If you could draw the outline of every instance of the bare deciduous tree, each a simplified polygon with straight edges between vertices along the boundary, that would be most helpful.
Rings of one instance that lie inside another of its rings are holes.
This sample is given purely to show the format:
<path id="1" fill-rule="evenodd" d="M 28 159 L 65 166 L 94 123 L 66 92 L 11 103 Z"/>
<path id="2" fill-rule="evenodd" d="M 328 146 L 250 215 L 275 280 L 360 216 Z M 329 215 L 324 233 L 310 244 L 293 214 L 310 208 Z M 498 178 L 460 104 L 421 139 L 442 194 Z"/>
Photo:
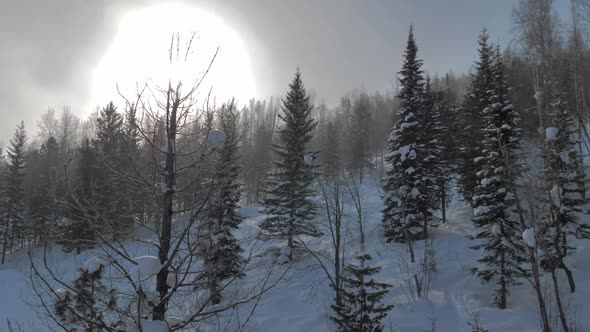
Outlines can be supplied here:
<path id="1" fill-rule="evenodd" d="M 241 245 L 244 250 L 244 262 L 239 273 L 220 284 L 216 292 L 227 292 L 223 302 L 212 306 L 216 294 L 204 294 L 199 290 L 206 289 L 206 272 L 198 254 L 197 235 L 202 224 L 209 199 L 217 188 L 209 187 L 193 192 L 189 207 L 181 203 L 180 194 L 195 188 L 192 184 L 203 180 L 201 164 L 214 150 L 210 148 L 208 138 L 212 128 L 207 125 L 194 130 L 194 124 L 211 109 L 207 102 L 205 111 L 198 108 L 197 90 L 210 69 L 211 63 L 202 76 L 186 88 L 182 83 L 169 81 L 166 87 L 146 85 L 138 90 L 134 99 L 125 98 L 129 107 L 134 107 L 139 117 L 136 128 L 148 153 L 146 159 L 134 160 L 130 172 L 117 174 L 153 197 L 158 222 L 153 225 L 137 220 L 138 239 L 130 242 L 110 237 L 97 227 L 102 217 L 92 204 L 78 204 L 75 192 L 70 189 L 70 197 L 97 238 L 91 259 L 80 268 L 89 272 L 105 268 L 118 302 L 108 307 L 108 311 L 100 315 L 81 316 L 73 303 L 64 303 L 60 310 L 69 312 L 81 326 L 97 326 L 100 331 L 115 331 L 122 324 L 128 330 L 143 331 L 146 325 L 166 326 L 170 331 L 194 330 L 209 319 L 243 304 L 256 300 L 278 283 L 289 269 L 285 268 L 278 271 L 271 262 L 254 285 L 233 286 L 252 263 L 260 247 L 255 239 L 243 238 Z M 54 313 L 53 304 L 63 298 L 64 292 L 78 297 L 84 295 L 48 261 L 47 245 L 40 260 L 30 255 L 32 285 L 42 308 L 55 325 L 69 331 Z M 194 36 L 183 46 L 179 34 L 174 34 L 170 49 L 170 61 L 185 61 L 190 54 Z M 149 255 L 134 257 L 134 247 L 139 243 L 147 248 Z M 248 320 L 235 327 L 241 330 Z M 96 307 L 88 307 L 88 312 L 94 312 Z M 217 176 L 217 170 L 213 170 L 211 177 Z M 156 130 L 161 130 L 162 135 L 157 135 Z M 120 172 L 113 167 L 112 172 Z"/>

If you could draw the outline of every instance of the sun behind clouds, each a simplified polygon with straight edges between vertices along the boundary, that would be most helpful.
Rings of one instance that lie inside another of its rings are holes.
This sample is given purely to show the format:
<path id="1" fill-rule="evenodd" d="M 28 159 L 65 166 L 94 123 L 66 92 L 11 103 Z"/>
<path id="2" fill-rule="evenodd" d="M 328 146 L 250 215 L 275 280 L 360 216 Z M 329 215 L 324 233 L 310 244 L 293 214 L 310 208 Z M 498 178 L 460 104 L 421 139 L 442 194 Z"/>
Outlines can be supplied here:
<path id="1" fill-rule="evenodd" d="M 128 12 L 120 22 L 116 36 L 93 72 L 92 107 L 105 104 L 109 101 L 118 99 L 117 85 L 123 94 L 131 96 L 135 93 L 137 84 L 141 86 L 146 82 L 155 85 L 166 86 L 169 79 L 173 82 L 182 81 L 184 86 L 191 86 L 202 77 L 218 49 L 217 55 L 206 78 L 199 89 L 201 98 L 205 99 L 210 89 L 218 104 L 235 97 L 240 105 L 246 104 L 247 100 L 255 96 L 256 89 L 248 52 L 239 35 L 225 22 L 217 16 L 192 6 L 177 4 L 160 4 Z M 185 45 L 190 41 L 192 33 L 196 33 L 191 48 L 192 52 L 186 57 L 186 61 L 181 59 L 170 62 L 169 49 L 173 33 L 180 33 L 180 45 Z"/>

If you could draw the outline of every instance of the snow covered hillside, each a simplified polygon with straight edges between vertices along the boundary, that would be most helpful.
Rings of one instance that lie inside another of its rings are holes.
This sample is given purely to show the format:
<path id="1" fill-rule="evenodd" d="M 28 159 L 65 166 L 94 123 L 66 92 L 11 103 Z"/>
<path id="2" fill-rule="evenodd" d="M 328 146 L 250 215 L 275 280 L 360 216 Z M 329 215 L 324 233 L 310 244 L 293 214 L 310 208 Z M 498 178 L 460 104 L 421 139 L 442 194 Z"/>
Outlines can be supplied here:
<path id="1" fill-rule="evenodd" d="M 476 264 L 479 253 L 468 248 L 473 243 L 465 237 L 472 231 L 471 212 L 455 195 L 449 207 L 447 223 L 431 230 L 437 271 L 433 273 L 428 299 L 416 299 L 407 287 L 408 267 L 404 245 L 386 243 L 382 234 L 381 217 L 382 201 L 375 181 L 368 180 L 360 188 L 364 209 L 366 240 L 369 253 L 373 256 L 372 265 L 383 267 L 377 279 L 395 285 L 383 302 L 396 305 L 385 320 L 386 327 L 396 331 L 433 331 L 458 332 L 471 330 L 467 324 L 478 312 L 481 325 L 491 331 L 540 331 L 536 300 L 531 284 L 526 281 L 519 287 L 512 287 L 509 299 L 509 308 L 505 310 L 496 309 L 492 304 L 491 286 L 481 284 L 479 279 L 468 270 Z M 333 295 L 323 274 L 311 256 L 296 261 L 283 280 L 257 303 L 250 303 L 220 317 L 219 321 L 234 321 L 220 325 L 230 332 L 235 327 L 235 320 L 246 321 L 252 308 L 256 306 L 254 313 L 246 325 L 245 331 L 276 331 L 287 332 L 310 331 L 332 331 L 333 327 L 328 318 L 330 305 Z M 9 263 L 0 269 L 0 331 L 8 331 L 8 321 L 14 327 L 21 326 L 23 331 L 47 331 L 46 321 L 36 313 L 35 305 L 37 301 L 29 281 L 29 268 L 27 254 L 22 252 L 9 257 Z M 563 298 L 576 331 L 590 331 L 590 285 L 585 281 L 590 280 L 590 250 L 587 243 L 580 242 L 576 253 L 571 262 L 578 287 L 574 295 L 570 295 L 564 286 Z M 57 272 L 73 278 L 76 268 L 93 256 L 92 250 L 79 255 L 63 254 L 58 246 L 53 246 L 49 256 L 49 262 L 57 267 Z M 242 207 L 242 213 L 248 217 L 238 232 L 238 237 L 254 233 L 262 218 L 257 207 Z M 242 286 L 255 284 L 266 267 L 261 265 L 250 270 L 242 282 Z M 356 224 L 350 222 L 347 257 L 351 256 L 358 243 Z M 148 245 L 133 241 L 127 241 L 128 249 L 138 256 L 149 253 Z M 329 238 L 323 237 L 312 241 L 308 244 L 318 250 L 329 248 Z M 552 318 L 557 325 L 557 317 L 551 295 L 547 294 Z M 422 257 L 423 241 L 418 242 L 418 257 Z M 267 248 L 275 243 L 266 243 Z M 271 260 L 267 256 L 260 260 Z"/>

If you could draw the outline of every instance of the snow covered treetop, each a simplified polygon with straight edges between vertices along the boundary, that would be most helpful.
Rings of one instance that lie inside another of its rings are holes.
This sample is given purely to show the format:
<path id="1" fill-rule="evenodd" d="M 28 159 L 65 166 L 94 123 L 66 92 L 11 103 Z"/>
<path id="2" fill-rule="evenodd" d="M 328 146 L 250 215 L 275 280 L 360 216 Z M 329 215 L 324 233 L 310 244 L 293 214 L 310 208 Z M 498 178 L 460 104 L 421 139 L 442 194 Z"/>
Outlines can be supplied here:
<path id="1" fill-rule="evenodd" d="M 99 270 L 99 269 L 105 265 L 104 261 L 100 258 L 96 257 L 92 257 L 85 262 L 81 268 L 82 270 L 92 274 Z"/>
<path id="2" fill-rule="evenodd" d="M 208 133 L 207 138 L 207 148 L 213 150 L 217 149 L 221 149 L 223 147 L 226 137 L 225 133 L 222 131 L 218 129 L 213 129 Z"/>
<path id="3" fill-rule="evenodd" d="M 554 127 L 549 127 L 545 129 L 545 135 L 547 140 L 554 140 L 556 137 L 559 131 L 559 129 Z"/>

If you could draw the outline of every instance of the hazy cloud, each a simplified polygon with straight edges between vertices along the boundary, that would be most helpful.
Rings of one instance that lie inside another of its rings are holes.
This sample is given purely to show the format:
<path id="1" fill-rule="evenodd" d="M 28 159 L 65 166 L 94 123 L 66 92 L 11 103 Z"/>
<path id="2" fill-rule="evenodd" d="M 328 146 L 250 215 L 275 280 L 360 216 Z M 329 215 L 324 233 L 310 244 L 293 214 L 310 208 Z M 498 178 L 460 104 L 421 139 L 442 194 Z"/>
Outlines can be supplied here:
<path id="1" fill-rule="evenodd" d="M 350 88 L 363 87 L 370 91 L 392 90 L 395 74 L 399 69 L 409 24 L 414 24 L 421 55 L 429 71 L 443 73 L 450 69 L 456 72 L 466 71 L 475 57 L 476 37 L 482 27 L 487 26 L 493 37 L 505 44 L 510 36 L 511 9 L 517 0 L 376 0 L 366 1 L 344 0 L 300 1 L 244 0 L 215 1 L 194 0 L 184 1 L 212 12 L 227 21 L 244 39 L 250 50 L 260 97 L 284 94 L 297 64 L 301 66 L 306 84 L 328 103 L 333 104 Z M 45 1 L 20 0 L 0 2 L 0 100 L 0 139 L 6 144 L 19 120 L 25 120 L 28 129 L 34 132 L 39 114 L 49 107 L 59 108 L 68 103 L 76 113 L 87 114 L 90 110 L 81 109 L 88 103 L 91 71 L 106 50 L 116 31 L 117 22 L 123 12 L 158 1 L 59 0 Z"/>

